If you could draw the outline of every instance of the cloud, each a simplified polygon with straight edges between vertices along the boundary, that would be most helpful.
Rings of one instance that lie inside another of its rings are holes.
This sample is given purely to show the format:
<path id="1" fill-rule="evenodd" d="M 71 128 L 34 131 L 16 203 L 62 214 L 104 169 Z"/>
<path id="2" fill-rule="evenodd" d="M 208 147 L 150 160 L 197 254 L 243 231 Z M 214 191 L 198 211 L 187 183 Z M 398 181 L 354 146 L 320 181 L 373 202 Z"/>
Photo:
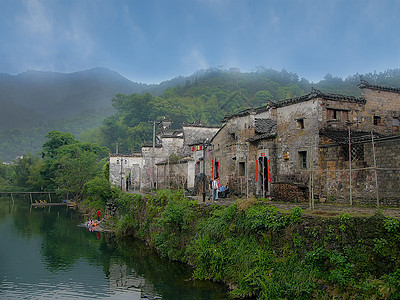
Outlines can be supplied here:
<path id="1" fill-rule="evenodd" d="M 48 2 L 41 0 L 25 0 L 22 4 L 21 8 L 15 18 L 15 30 L 16 34 L 14 38 L 15 51 L 9 54 L 9 60 L 18 65 L 19 72 L 28 69 L 68 72 L 80 70 L 85 66 L 92 55 L 95 43 L 88 29 L 88 12 L 94 7 L 89 7 L 83 2 L 69 2 L 67 6 L 60 2 L 53 1 Z"/>
<path id="2" fill-rule="evenodd" d="M 50 17 L 46 12 L 45 8 L 42 2 L 38 0 L 27 0 L 24 2 L 26 11 L 25 13 L 17 17 L 17 21 L 22 25 L 24 30 L 31 33 L 40 35 L 44 35 L 51 34 L 53 26 L 52 21 Z"/>
<path id="3" fill-rule="evenodd" d="M 195 48 L 190 51 L 187 55 L 183 57 L 181 61 L 183 65 L 183 68 L 188 72 L 192 72 L 195 70 L 203 69 L 207 69 L 210 66 L 206 59 L 204 55 L 200 50 Z"/>

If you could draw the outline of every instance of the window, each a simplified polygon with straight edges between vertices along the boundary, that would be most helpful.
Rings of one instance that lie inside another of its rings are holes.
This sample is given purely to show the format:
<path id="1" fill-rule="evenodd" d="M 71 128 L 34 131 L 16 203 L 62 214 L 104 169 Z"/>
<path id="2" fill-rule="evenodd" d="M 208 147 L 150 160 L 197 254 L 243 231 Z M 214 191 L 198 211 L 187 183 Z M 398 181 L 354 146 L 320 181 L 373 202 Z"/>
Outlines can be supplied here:
<path id="1" fill-rule="evenodd" d="M 350 152 L 351 157 L 351 161 L 364 161 L 364 147 L 361 143 L 361 145 L 351 145 L 351 154 Z M 345 161 L 349 161 L 349 149 L 348 145 L 344 145 L 342 149 L 343 149 L 343 153 L 345 160 Z"/>
<path id="2" fill-rule="evenodd" d="M 373 119 L 373 124 L 376 125 L 381 125 L 381 117 L 379 116 L 374 116 Z"/>
<path id="3" fill-rule="evenodd" d="M 345 121 L 343 122 L 348 121 L 348 111 L 344 110 L 331 109 L 327 109 L 327 119 L 330 120 L 334 120 Z"/>
<path id="4" fill-rule="evenodd" d="M 246 172 L 245 167 L 245 162 L 239 162 L 239 166 L 238 164 L 239 170 L 238 169 L 239 173 L 238 171 L 239 174 L 237 175 L 241 176 L 245 176 Z"/>
<path id="5" fill-rule="evenodd" d="M 300 151 L 298 152 L 299 156 L 299 162 L 300 168 L 305 169 L 307 169 L 307 151 Z"/>
<path id="6" fill-rule="evenodd" d="M 300 129 L 304 129 L 304 119 L 298 119 L 297 122 L 298 128 Z"/>
<path id="7" fill-rule="evenodd" d="M 119 164 L 119 160 L 117 159 L 116 163 Z"/>

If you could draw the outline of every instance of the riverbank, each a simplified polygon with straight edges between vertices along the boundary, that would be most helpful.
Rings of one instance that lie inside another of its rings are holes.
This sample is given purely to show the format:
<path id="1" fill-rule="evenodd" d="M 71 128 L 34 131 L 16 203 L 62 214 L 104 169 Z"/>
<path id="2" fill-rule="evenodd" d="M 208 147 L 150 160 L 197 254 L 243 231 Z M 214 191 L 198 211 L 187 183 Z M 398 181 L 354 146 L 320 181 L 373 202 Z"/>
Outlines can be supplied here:
<path id="1" fill-rule="evenodd" d="M 226 206 L 213 204 L 199 205 L 198 199 L 190 200 L 183 197 L 183 193 L 164 190 L 151 195 L 137 195 L 123 194 L 114 201 L 119 214 L 116 230 L 117 235 L 131 235 L 145 240 L 147 244 L 158 249 L 161 255 L 191 265 L 194 279 L 224 282 L 232 289 L 231 295 L 239 297 L 257 297 L 261 299 L 300 299 L 346 297 L 357 299 L 375 298 L 380 299 L 398 298 L 400 294 L 400 236 L 399 232 L 400 224 L 398 219 L 383 215 L 381 210 L 373 215 L 355 215 L 348 213 L 320 215 L 310 215 L 299 207 L 293 207 L 289 210 L 280 210 L 270 203 L 253 199 L 239 200 Z"/>

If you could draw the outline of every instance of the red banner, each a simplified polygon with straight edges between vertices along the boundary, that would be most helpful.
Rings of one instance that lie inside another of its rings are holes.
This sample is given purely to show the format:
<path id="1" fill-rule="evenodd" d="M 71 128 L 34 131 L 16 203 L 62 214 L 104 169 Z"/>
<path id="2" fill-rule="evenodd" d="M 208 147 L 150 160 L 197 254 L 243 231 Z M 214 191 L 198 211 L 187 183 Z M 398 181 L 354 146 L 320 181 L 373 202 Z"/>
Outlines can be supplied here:
<path id="1" fill-rule="evenodd" d="M 258 182 L 258 169 L 259 165 L 258 160 L 256 160 L 256 182 Z"/>

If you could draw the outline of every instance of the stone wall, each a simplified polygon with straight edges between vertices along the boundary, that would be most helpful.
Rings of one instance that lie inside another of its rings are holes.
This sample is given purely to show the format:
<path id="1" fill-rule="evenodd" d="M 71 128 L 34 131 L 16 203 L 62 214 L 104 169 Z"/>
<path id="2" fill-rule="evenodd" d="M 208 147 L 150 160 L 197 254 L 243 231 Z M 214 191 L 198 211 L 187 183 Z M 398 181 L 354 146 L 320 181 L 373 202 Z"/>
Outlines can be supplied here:
<path id="1" fill-rule="evenodd" d="M 399 126 L 397 121 L 399 120 L 400 116 L 400 93 L 386 91 L 382 90 L 363 88 L 362 90 L 362 94 L 365 98 L 367 100 L 364 111 L 362 111 L 362 119 L 365 123 L 364 126 L 368 131 L 372 130 L 379 133 L 386 135 L 400 134 Z M 380 117 L 379 125 L 374 125 L 374 116 Z"/>
<path id="2" fill-rule="evenodd" d="M 342 145 L 322 146 L 320 150 L 321 162 L 321 168 L 315 172 L 314 192 L 317 197 L 335 202 L 349 203 L 350 195 L 350 191 L 349 162 L 344 158 Z M 376 139 L 375 144 L 376 163 L 377 169 L 376 173 L 378 184 L 378 196 L 382 205 L 392 205 L 399 206 L 400 202 L 400 137 Z M 373 149 L 371 141 L 365 141 L 367 142 L 356 144 L 364 149 L 364 161 L 352 161 L 352 197 L 354 203 L 373 205 L 377 204 L 377 193 Z"/>
<path id="3" fill-rule="evenodd" d="M 309 169 L 316 166 L 318 159 L 318 150 L 319 125 L 322 107 L 319 99 L 314 99 L 311 101 L 303 102 L 284 107 L 278 108 L 277 117 L 277 169 L 275 182 L 294 180 L 308 180 L 306 175 L 305 179 L 303 173 Z M 304 165 L 302 155 L 306 156 Z"/>
<path id="4" fill-rule="evenodd" d="M 229 183 L 233 195 L 234 194 L 247 194 L 247 180 L 249 161 L 248 162 L 249 144 L 245 141 L 254 135 L 254 114 L 249 114 L 245 116 L 230 119 L 220 130 L 214 137 L 211 142 L 212 146 L 212 151 L 207 151 L 206 160 L 206 175 L 210 178 L 218 176 L 220 180 L 220 184 L 224 184 Z"/>
<path id="5" fill-rule="evenodd" d="M 192 159 L 186 159 L 177 162 L 167 163 L 165 162 L 157 164 L 157 186 L 159 189 L 166 188 L 188 188 L 188 177 L 190 166 L 194 164 Z M 193 184 L 190 186 L 193 187 Z"/>
<path id="6" fill-rule="evenodd" d="M 142 181 L 143 161 L 141 154 L 134 154 L 130 155 L 112 155 L 110 158 L 109 177 L 110 183 L 117 186 L 121 189 L 125 191 L 129 189 L 139 191 L 141 186 Z"/>

